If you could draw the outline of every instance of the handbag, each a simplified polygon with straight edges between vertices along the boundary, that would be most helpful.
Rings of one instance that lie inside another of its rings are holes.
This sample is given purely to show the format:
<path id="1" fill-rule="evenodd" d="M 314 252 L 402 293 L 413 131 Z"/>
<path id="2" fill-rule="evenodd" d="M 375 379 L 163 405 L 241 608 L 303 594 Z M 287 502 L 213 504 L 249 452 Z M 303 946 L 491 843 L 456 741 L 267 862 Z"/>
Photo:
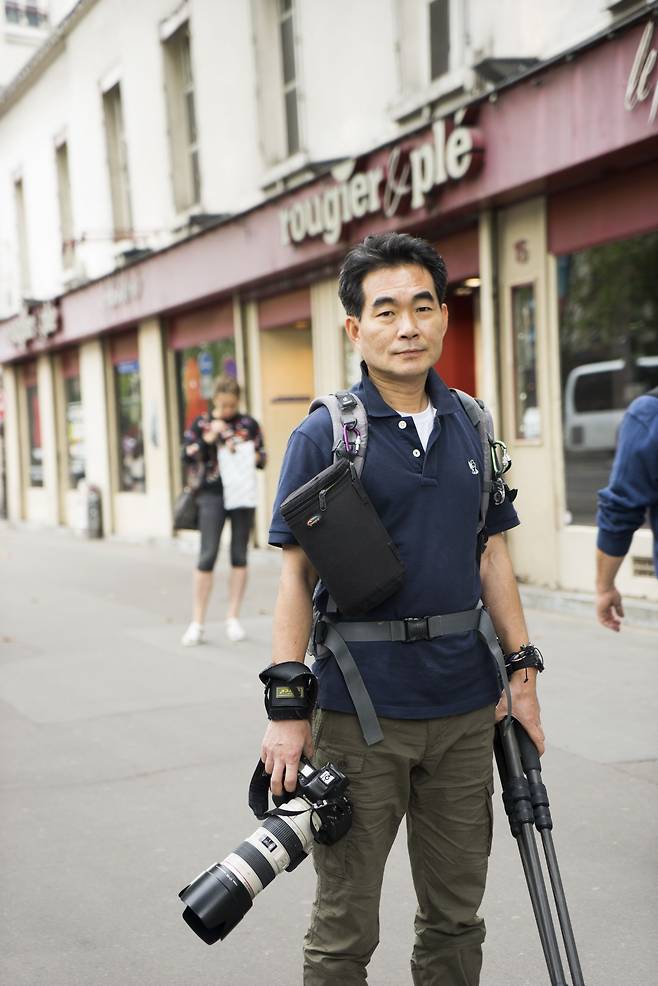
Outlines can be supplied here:
<path id="1" fill-rule="evenodd" d="M 218 460 L 223 492 L 224 506 L 227 511 L 239 508 L 255 508 L 258 501 L 258 495 L 256 465 L 256 454 L 253 440 L 235 442 L 232 449 L 223 444 L 218 450 Z"/>
<path id="2" fill-rule="evenodd" d="M 197 530 L 199 527 L 199 510 L 197 496 L 198 490 L 185 487 L 176 499 L 173 510 L 173 530 Z"/>

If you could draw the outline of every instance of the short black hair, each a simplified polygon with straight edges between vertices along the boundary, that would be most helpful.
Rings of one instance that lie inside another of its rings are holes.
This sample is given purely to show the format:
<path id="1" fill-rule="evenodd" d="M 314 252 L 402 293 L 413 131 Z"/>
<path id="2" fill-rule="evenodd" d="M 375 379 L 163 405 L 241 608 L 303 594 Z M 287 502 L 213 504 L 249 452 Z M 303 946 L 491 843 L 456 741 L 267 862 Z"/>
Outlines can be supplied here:
<path id="1" fill-rule="evenodd" d="M 447 270 L 444 260 L 427 241 L 404 233 L 390 232 L 370 235 L 350 250 L 346 256 L 339 275 L 339 296 L 347 315 L 361 318 L 364 303 L 363 280 L 372 271 L 387 267 L 398 267 L 404 265 L 415 265 L 425 268 L 432 276 L 438 299 L 441 304 L 445 301 L 447 278 Z"/>

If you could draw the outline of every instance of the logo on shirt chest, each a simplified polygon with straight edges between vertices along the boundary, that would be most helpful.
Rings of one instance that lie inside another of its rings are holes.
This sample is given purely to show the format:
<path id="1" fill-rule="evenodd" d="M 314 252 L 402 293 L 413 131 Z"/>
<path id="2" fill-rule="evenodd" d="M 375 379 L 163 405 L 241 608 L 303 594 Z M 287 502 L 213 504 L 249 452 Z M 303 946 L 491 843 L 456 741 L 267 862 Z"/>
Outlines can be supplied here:
<path id="1" fill-rule="evenodd" d="M 474 459 L 469 459 L 468 462 L 469 467 L 473 475 L 478 475 L 479 471 L 476 463 Z"/>

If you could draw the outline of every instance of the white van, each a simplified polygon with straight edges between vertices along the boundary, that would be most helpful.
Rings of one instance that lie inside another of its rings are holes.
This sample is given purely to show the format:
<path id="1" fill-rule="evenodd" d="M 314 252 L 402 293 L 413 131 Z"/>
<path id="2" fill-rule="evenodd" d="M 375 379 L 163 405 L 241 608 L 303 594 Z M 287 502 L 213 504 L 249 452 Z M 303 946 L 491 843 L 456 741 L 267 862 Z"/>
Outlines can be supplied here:
<path id="1" fill-rule="evenodd" d="M 567 377 L 564 394 L 564 438 L 566 450 L 570 452 L 615 451 L 618 430 L 625 411 L 632 400 L 658 385 L 658 355 L 636 358 L 631 379 L 626 371 L 626 362 L 622 359 L 611 360 L 581 365 L 571 370 Z"/>

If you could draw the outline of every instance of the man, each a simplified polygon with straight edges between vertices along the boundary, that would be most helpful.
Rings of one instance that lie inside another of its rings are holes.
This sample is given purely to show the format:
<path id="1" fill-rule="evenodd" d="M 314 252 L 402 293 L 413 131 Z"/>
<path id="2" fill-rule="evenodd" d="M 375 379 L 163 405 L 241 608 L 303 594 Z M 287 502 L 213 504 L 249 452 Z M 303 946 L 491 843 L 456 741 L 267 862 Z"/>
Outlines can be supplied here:
<path id="1" fill-rule="evenodd" d="M 336 661 L 330 656 L 316 662 L 320 693 L 312 733 L 308 721 L 278 721 L 269 723 L 260 752 L 274 793 L 294 790 L 299 753 L 334 762 L 348 774 L 354 813 L 353 828 L 337 845 L 313 850 L 319 884 L 304 950 L 304 986 L 364 983 L 367 965 L 378 942 L 378 907 L 385 862 L 402 817 L 406 815 L 410 858 L 418 902 L 411 973 L 417 986 L 475 986 L 479 980 L 484 924 L 476 913 L 483 893 L 491 839 L 492 749 L 495 707 L 500 691 L 490 653 L 473 631 L 429 640 L 350 643 L 350 649 L 379 719 L 384 739 L 368 747 Z M 362 356 L 363 381 L 355 388 L 368 414 L 368 447 L 361 480 L 407 567 L 405 585 L 366 616 L 371 621 L 392 621 L 472 610 L 483 596 L 505 652 L 517 652 L 529 640 L 503 532 L 519 523 L 510 501 L 489 508 L 486 524 L 489 540 L 479 565 L 476 538 L 484 458 L 478 433 L 459 402 L 431 367 L 438 361 L 449 320 L 445 300 L 447 274 L 443 261 L 425 241 L 393 233 L 368 237 L 347 255 L 340 277 L 339 294 L 347 315 L 345 331 Z M 278 509 L 285 496 L 332 463 L 332 430 L 329 413 L 323 408 L 314 412 L 293 432 L 283 464 L 269 541 L 284 548 L 281 579 L 274 620 L 273 662 L 303 661 L 310 630 L 316 573 L 293 538 Z M 542 751 L 543 737 L 535 686 L 536 669 L 511 676 L 513 710 Z M 328 602 L 323 590 L 315 598 L 321 613 Z M 499 719 L 507 708 L 504 700 L 497 706 Z"/>
<path id="2" fill-rule="evenodd" d="M 624 613 L 621 595 L 615 585 L 616 575 L 629 549 L 634 532 L 642 525 L 648 508 L 653 532 L 654 568 L 658 576 L 658 387 L 648 393 L 635 399 L 627 410 L 620 429 L 617 450 L 608 486 L 598 494 L 596 573 L 596 606 L 597 618 L 602 625 L 618 633 Z"/>

